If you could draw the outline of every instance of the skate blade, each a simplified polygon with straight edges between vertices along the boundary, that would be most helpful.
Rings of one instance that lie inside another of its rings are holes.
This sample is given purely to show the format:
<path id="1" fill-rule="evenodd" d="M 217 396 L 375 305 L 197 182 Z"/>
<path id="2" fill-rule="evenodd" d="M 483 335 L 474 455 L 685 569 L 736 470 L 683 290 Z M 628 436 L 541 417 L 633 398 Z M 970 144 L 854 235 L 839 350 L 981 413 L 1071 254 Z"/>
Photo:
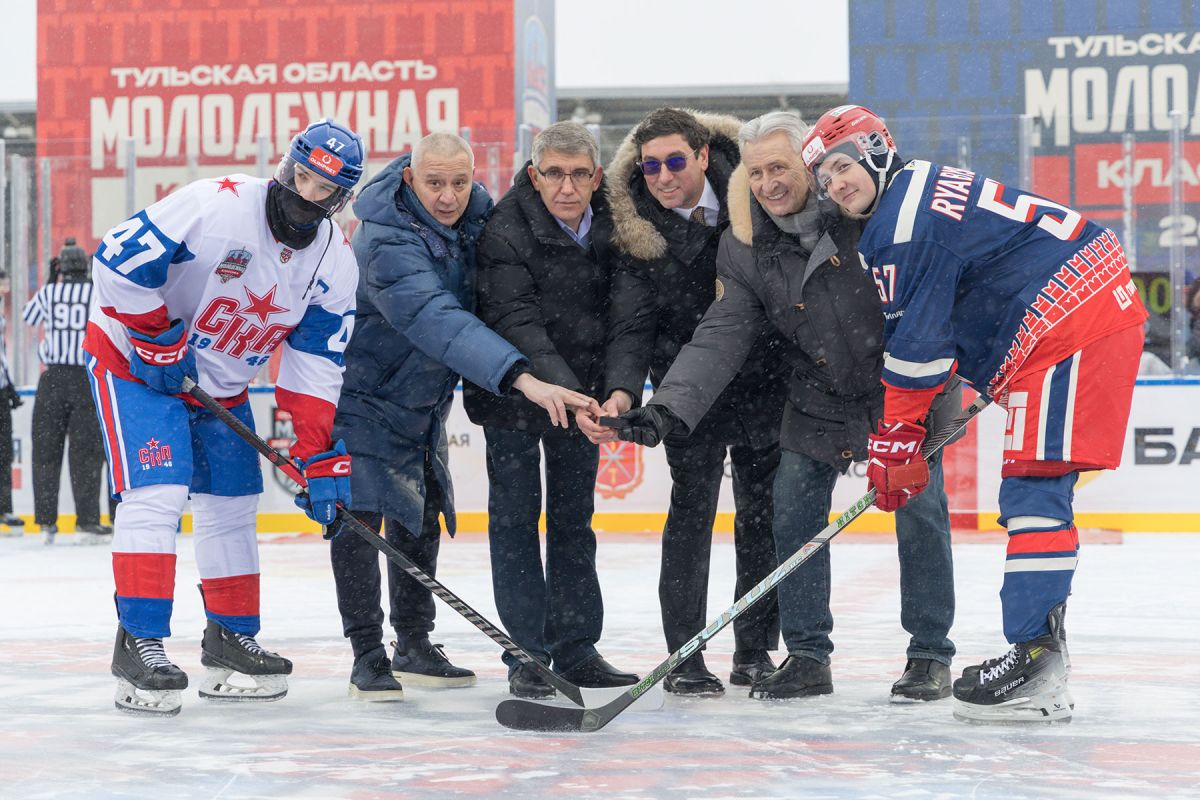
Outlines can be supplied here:
<path id="1" fill-rule="evenodd" d="M 1075 702 L 1068 691 L 1050 696 L 1045 702 L 1034 703 L 1032 698 L 1019 698 L 994 706 L 983 706 L 965 703 L 956 699 L 953 712 L 954 717 L 961 721 L 973 724 L 1012 724 L 1023 725 L 1032 723 L 1053 724 L 1070 724 Z"/>
<path id="2" fill-rule="evenodd" d="M 616 687 L 580 687 L 580 692 L 587 708 L 604 705 L 626 693 L 631 687 L 626 685 Z M 626 709 L 631 712 L 637 711 L 650 712 L 661 710 L 665 704 L 665 693 L 660 682 L 652 686 L 641 695 Z"/>
<path id="3" fill-rule="evenodd" d="M 127 681 L 119 679 L 114 700 L 115 707 L 126 713 L 148 716 L 175 716 L 181 711 L 181 690 L 143 690 L 135 687 Z"/>
<path id="4" fill-rule="evenodd" d="M 476 685 L 477 678 L 474 674 L 467 676 L 451 678 L 409 672 L 397 671 L 393 670 L 392 675 L 404 685 L 410 685 L 428 688 L 462 688 Z"/>
<path id="5" fill-rule="evenodd" d="M 365 702 L 400 702 L 404 700 L 403 690 L 367 691 L 359 690 L 355 685 L 351 683 L 348 689 L 348 694 L 351 698 Z"/>
<path id="6" fill-rule="evenodd" d="M 209 667 L 197 691 L 201 697 L 209 700 L 243 702 L 268 702 L 277 700 L 286 696 L 288 689 L 286 675 L 244 675 L 225 668 L 217 668 Z M 253 685 L 249 686 L 231 681 L 231 676 L 252 681 Z"/>

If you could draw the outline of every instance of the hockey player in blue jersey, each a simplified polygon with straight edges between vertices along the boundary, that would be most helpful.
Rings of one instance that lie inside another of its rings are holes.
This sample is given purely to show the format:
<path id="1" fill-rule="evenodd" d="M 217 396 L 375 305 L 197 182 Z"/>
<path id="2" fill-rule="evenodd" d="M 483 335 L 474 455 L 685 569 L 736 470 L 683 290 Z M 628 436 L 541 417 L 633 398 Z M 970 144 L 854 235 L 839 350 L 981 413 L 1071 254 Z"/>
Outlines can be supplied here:
<path id="1" fill-rule="evenodd" d="M 901 159 L 884 121 L 867 109 L 849 104 L 826 112 L 807 135 L 802 156 L 818 188 L 850 216 L 867 220 L 858 246 L 862 263 L 877 285 L 885 316 L 884 417 L 869 444 L 868 478 L 881 509 L 893 512 L 924 487 L 923 482 L 897 484 L 898 468 L 924 464 L 919 454 L 931 399 L 954 373 L 1008 411 L 998 518 L 1010 534 L 1001 595 L 1005 636 L 1013 646 L 1005 655 L 968 668 L 954 684 L 955 716 L 972 720 L 1069 720 L 1074 705 L 1067 686 L 1069 664 L 1062 623 L 1079 547 L 1072 509 L 1073 488 L 1080 471 L 1117 468 L 1120 460 L 1147 315 L 1133 285 L 1124 254 L 1114 234 L 1063 205 L 955 167 Z"/>

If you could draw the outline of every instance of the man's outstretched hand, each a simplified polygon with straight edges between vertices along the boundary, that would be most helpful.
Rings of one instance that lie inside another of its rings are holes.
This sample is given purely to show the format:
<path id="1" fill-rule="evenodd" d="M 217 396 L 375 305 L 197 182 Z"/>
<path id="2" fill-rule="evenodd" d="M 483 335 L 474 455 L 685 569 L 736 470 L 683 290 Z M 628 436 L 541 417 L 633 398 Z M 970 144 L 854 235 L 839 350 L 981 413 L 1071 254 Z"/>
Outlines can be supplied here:
<path id="1" fill-rule="evenodd" d="M 602 416 L 599 420 L 600 425 L 616 430 L 618 439 L 649 447 L 656 446 L 677 427 L 682 427 L 677 417 L 663 406 L 650 404 L 628 411 L 618 416 Z"/>

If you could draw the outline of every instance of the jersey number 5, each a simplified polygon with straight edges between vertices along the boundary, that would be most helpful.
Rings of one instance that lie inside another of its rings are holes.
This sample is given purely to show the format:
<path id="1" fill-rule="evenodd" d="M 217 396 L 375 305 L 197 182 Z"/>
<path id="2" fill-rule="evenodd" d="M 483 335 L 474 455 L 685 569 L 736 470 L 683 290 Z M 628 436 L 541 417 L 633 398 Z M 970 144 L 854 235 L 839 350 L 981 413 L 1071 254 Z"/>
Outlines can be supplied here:
<path id="1" fill-rule="evenodd" d="M 984 179 L 977 206 L 1009 219 L 1024 223 L 1032 222 L 1038 216 L 1037 226 L 1059 239 L 1068 241 L 1076 239 L 1084 226 L 1084 220 L 1079 213 L 1067 207 L 1046 199 L 1024 194 L 1017 194 L 1010 205 L 1003 199 L 1006 189 L 1002 184 L 990 179 Z M 1061 218 L 1049 213 L 1049 208 L 1062 212 Z"/>

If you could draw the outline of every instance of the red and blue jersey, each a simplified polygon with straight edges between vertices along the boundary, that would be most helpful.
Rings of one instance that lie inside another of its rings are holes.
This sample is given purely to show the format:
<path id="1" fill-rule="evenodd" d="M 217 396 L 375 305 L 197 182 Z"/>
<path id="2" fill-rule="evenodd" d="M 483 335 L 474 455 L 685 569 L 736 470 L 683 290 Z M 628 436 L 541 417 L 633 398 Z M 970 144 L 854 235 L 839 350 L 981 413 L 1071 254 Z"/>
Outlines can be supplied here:
<path id="1" fill-rule="evenodd" d="M 1059 362 L 1095 339 L 1144 322 L 1147 315 L 1134 287 L 1122 248 L 1114 234 L 1063 205 L 958 168 L 913 160 L 895 175 L 864 230 L 859 243 L 860 258 L 877 285 L 884 311 L 885 359 L 882 378 L 888 389 L 887 419 L 917 421 L 927 411 L 929 399 L 954 371 L 989 397 L 997 397 L 1018 370 L 1039 369 Z"/>

